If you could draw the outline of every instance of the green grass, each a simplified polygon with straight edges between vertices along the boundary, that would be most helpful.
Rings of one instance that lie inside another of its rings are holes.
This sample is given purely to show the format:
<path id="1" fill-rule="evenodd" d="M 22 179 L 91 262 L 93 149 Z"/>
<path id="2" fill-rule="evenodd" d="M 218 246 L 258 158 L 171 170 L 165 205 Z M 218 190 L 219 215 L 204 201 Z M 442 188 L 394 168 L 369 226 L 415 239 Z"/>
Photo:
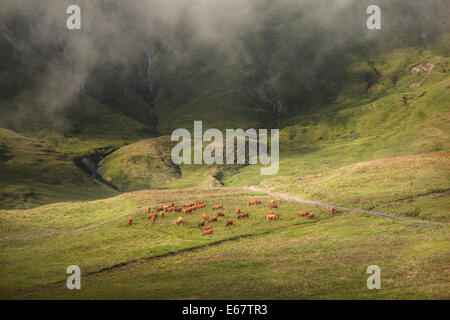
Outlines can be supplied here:
<path id="1" fill-rule="evenodd" d="M 98 172 L 107 180 L 122 190 L 155 189 L 160 189 L 165 187 L 179 177 L 181 173 L 178 167 L 172 163 L 170 154 L 171 150 L 171 144 L 168 137 L 161 137 L 159 138 L 143 140 L 133 144 L 124 147 L 105 158 Z"/>
<path id="2" fill-rule="evenodd" d="M 260 186 L 271 188 L 274 191 L 278 191 L 297 195 L 303 198 L 323 201 L 342 206 L 363 208 L 369 210 L 374 210 L 390 212 L 405 216 L 412 216 L 441 221 L 448 221 L 449 200 L 450 181 L 448 168 L 450 163 L 448 152 L 397 157 L 358 163 L 333 170 L 314 175 L 305 175 L 301 181 L 292 176 L 268 178 Z M 434 193 L 438 193 L 436 197 L 426 197 Z"/>
<path id="3" fill-rule="evenodd" d="M 70 261 L 77 260 L 87 270 L 93 271 L 135 259 L 164 254 L 246 234 L 256 234 L 299 223 L 312 223 L 304 219 L 295 218 L 297 205 L 290 203 L 283 204 L 284 209 L 280 213 L 281 220 L 273 223 L 268 223 L 265 219 L 266 207 L 246 209 L 249 199 L 248 190 L 218 189 L 207 190 L 159 191 L 130 193 L 112 202 L 100 200 L 93 203 L 83 204 L 61 204 L 27 212 L 17 211 L 12 212 L 6 211 L 1 212 L 3 230 L 12 230 L 14 234 L 30 235 L 29 239 L 17 240 L 11 239 L 1 242 L 1 261 L 6 264 L 2 272 L 2 292 L 60 280 L 59 269 Z M 171 221 L 179 215 L 174 213 L 152 225 L 148 220 L 144 209 L 132 215 L 134 224 L 130 227 L 126 224 L 128 216 L 91 230 L 37 239 L 31 236 L 48 231 L 60 230 L 66 228 L 70 230 L 135 209 L 137 207 L 153 204 L 158 194 L 165 195 L 167 201 L 187 201 L 193 199 L 192 194 L 201 195 L 208 199 L 209 209 L 200 210 L 191 215 L 185 216 L 187 223 L 181 226 L 172 226 Z M 212 203 L 224 203 L 226 216 L 235 218 L 234 208 L 240 206 L 250 213 L 250 220 L 236 221 L 232 228 L 224 229 L 224 218 L 214 224 L 215 232 L 214 237 L 202 237 L 201 232 L 196 227 L 202 213 L 210 214 Z M 318 220 L 328 218 L 324 209 L 316 212 Z M 121 205 L 115 208 L 115 203 L 121 200 Z M 14 266 L 21 265 L 21 271 Z M 26 270 L 25 279 L 21 273 Z M 85 251 L 88 247 L 94 249 Z"/>
<path id="4" fill-rule="evenodd" d="M 268 222 L 264 219 L 266 208 L 247 208 L 250 197 L 271 198 L 254 194 L 240 186 L 255 185 L 305 198 L 425 220 L 449 223 L 450 78 L 449 39 L 446 11 L 429 12 L 434 21 L 411 18 L 411 8 L 403 3 L 388 6 L 388 12 L 399 21 L 414 21 L 414 25 L 389 26 L 380 33 L 350 32 L 346 29 L 352 10 L 345 10 L 330 27 L 322 25 L 314 15 L 315 5 L 294 3 L 262 2 L 252 25 L 232 25 L 230 30 L 239 35 L 235 40 L 214 45 L 192 39 L 191 26 L 183 20 L 174 28 L 157 28 L 151 40 L 112 6 L 106 5 L 121 26 L 114 36 L 117 43 L 102 34 L 89 51 L 98 63 L 87 71 L 75 60 L 65 57 L 60 45 L 68 41 L 63 33 L 57 42 L 42 41 L 20 21 L 39 19 L 39 10 L 45 10 L 46 2 L 28 17 L 11 17 L 14 35 L 73 79 L 73 73 L 85 76 L 86 92 L 75 90 L 54 70 L 38 63 L 31 52 L 0 37 L 0 195 L 0 294 L 2 298 L 45 298 L 258 299 L 386 299 L 449 299 L 449 226 L 413 224 L 354 213 L 328 214 L 327 210 L 281 201 L 280 221 Z M 176 128 L 192 129 L 194 120 L 203 120 L 203 128 L 280 128 L 280 169 L 276 177 L 261 176 L 259 166 L 239 166 L 173 165 L 170 160 L 171 145 L 167 136 Z M 196 199 L 225 204 L 227 217 L 232 217 L 235 206 L 248 209 L 251 217 L 225 229 L 222 218 L 212 237 L 203 237 L 195 227 L 204 209 L 186 217 L 187 225 L 172 226 L 173 213 L 151 226 L 142 207 L 174 201 L 178 203 Z M 122 191 L 136 191 L 120 194 L 91 178 L 72 163 L 74 158 L 85 157 L 98 161 L 112 149 L 98 172 Z M 78 264 L 83 272 L 83 289 L 79 292 L 48 284 L 65 281 L 67 265 Z M 365 268 L 373 263 L 382 267 L 382 291 L 367 291 Z M 295 217 L 297 209 L 314 210 L 317 218 L 311 221 Z M 422 63 L 433 63 L 431 72 L 411 73 L 411 68 Z M 145 55 L 152 51 L 151 75 L 147 74 Z M 106 272 L 94 273 L 138 259 L 141 261 Z M 82 34 L 75 41 L 91 43 L 91 34 Z M 132 227 L 127 225 L 127 213 L 135 210 Z M 418 30 L 427 36 L 425 43 L 419 41 Z M 73 57 L 86 58 L 83 52 L 74 51 Z M 78 230 L 110 220 L 94 229 Z M 214 246 L 180 253 L 207 244 Z M 115 58 L 104 54 L 104 48 L 109 48 Z M 149 80 L 155 94 L 148 95 Z M 157 138 L 154 123 L 163 136 Z M 278 115 L 273 113 L 273 104 L 278 105 Z M 359 2 L 354 10 L 366 9 Z M 178 255 L 151 259 L 171 253 Z M 150 108 L 156 117 L 150 120 Z"/>
<path id="5" fill-rule="evenodd" d="M 116 215 L 116 203 L 123 203 L 120 212 L 164 200 L 182 203 L 187 199 L 193 199 L 192 193 L 211 204 L 224 203 L 227 217 L 235 217 L 234 207 L 238 206 L 250 213 L 250 219 L 237 221 L 231 228 L 224 228 L 224 218 L 214 225 L 214 235 L 204 238 L 195 226 L 203 212 L 210 213 L 210 209 L 203 209 L 185 217 L 188 223 L 179 227 L 169 223 L 178 214 L 172 214 L 153 225 L 148 221 L 144 211 L 134 214 L 132 227 L 126 224 L 126 217 L 87 231 L 30 240 L 10 240 L 0 242 L 2 267 L 1 293 L 7 298 L 73 299 L 123 298 L 136 299 L 288 299 L 344 298 L 349 299 L 412 299 L 448 299 L 448 251 L 444 249 L 449 246 L 448 227 L 422 226 L 354 213 L 340 213 L 331 217 L 327 210 L 281 201 L 279 210 L 280 221 L 269 222 L 265 220 L 266 206 L 246 208 L 250 198 L 263 198 L 267 203 L 268 197 L 250 196 L 246 190 L 222 188 L 210 190 L 160 191 L 133 192 L 113 199 L 75 205 L 64 204 L 41 208 L 28 212 L 1 212 L 2 226 L 17 225 L 17 231 L 23 232 L 22 225 L 32 217 L 40 217 L 45 223 L 37 222 L 42 228 L 26 230 L 30 234 L 57 229 L 74 228 Z M 65 268 L 71 264 L 78 264 L 82 270 L 82 290 L 78 292 L 70 291 L 60 286 L 44 286 L 65 279 Z M 378 264 L 382 270 L 382 291 L 368 291 L 365 285 L 367 277 L 365 269 L 372 264 Z M 148 261 L 145 259 L 238 237 L 243 235 L 251 236 L 201 249 Z M 295 216 L 298 209 L 315 211 L 317 219 L 309 220 Z M 136 259 L 141 262 L 92 275 L 87 274 Z M 15 291 L 43 285 L 38 291 Z M 83 218 L 83 212 L 92 212 L 93 217 L 87 220 Z"/>
<path id="6" fill-rule="evenodd" d="M 33 207 L 51 202 L 69 200 L 75 200 L 79 201 L 109 197 L 117 193 L 116 192 L 93 179 L 75 166 L 69 155 L 40 141 L 20 135 L 10 130 L 0 128 L 0 141 L 2 161 L 0 167 L 0 173 L 2 177 L 0 184 L 0 208 L 5 209 Z"/>

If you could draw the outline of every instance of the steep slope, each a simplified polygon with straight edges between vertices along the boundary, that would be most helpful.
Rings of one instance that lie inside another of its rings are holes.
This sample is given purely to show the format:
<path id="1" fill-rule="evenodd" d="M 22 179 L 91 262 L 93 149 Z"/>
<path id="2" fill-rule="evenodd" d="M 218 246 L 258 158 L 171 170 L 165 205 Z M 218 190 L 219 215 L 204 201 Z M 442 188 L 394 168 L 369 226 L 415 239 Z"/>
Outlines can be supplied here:
<path id="1" fill-rule="evenodd" d="M 117 193 L 113 190 L 91 178 L 75 166 L 69 155 L 60 151 L 56 148 L 48 145 L 41 141 L 22 136 L 10 130 L 0 128 L 0 208 L 4 209 L 33 207 L 51 202 L 65 201 L 77 201 L 109 197 Z"/>
<path id="2" fill-rule="evenodd" d="M 136 143 L 123 147 L 105 158 L 98 172 L 105 180 L 110 182 L 116 186 L 121 190 L 156 189 L 166 188 L 171 182 L 180 177 L 180 169 L 171 162 L 170 151 L 171 144 L 168 137 L 161 137 L 159 138 L 142 140 Z"/>
<path id="3" fill-rule="evenodd" d="M 65 4 L 44 0 L 31 9 L 28 1 L 9 1 L 1 14 L 0 35 L 0 126 L 54 146 L 74 159 L 88 159 L 94 169 L 106 154 L 123 146 L 143 140 L 142 144 L 127 146 L 108 156 L 98 172 L 124 189 L 187 187 L 199 185 L 231 185 L 256 184 L 264 180 L 256 166 L 238 167 L 222 167 L 186 166 L 176 169 L 171 165 L 166 144 L 153 137 L 170 134 L 176 128 L 192 129 L 194 120 L 203 120 L 205 128 L 281 128 L 281 161 L 279 174 L 295 176 L 322 172 L 357 162 L 394 156 L 449 150 L 448 108 L 450 25 L 446 22 L 450 8 L 443 0 L 429 0 L 425 5 L 404 0 L 379 2 L 383 9 L 383 29 L 376 31 L 366 29 L 365 24 L 367 3 L 363 1 L 285 1 L 281 3 L 270 1 L 240 1 L 224 4 L 202 1 L 191 4 L 181 1 L 177 7 L 158 1 L 132 1 L 125 7 L 115 0 L 101 2 L 80 1 L 85 12 L 82 32 L 70 32 L 61 21 L 60 13 L 65 11 Z"/>
<path id="4" fill-rule="evenodd" d="M 450 111 L 448 103 L 450 99 L 448 66 L 450 62 L 449 58 L 429 51 L 419 54 L 417 49 L 413 47 L 397 50 L 378 57 L 373 64 L 381 74 L 367 97 L 346 97 L 344 91 L 341 98 L 316 110 L 305 111 L 301 115 L 280 121 L 280 175 L 291 175 L 298 176 L 323 172 L 352 163 L 395 156 L 449 150 L 450 146 Z M 239 174 L 231 176 L 225 176 L 223 182 L 227 185 L 257 183 L 265 179 L 257 174 L 258 168 L 250 166 L 241 170 Z M 398 69 L 395 84 L 391 80 L 393 67 Z M 359 61 L 346 66 L 350 69 L 357 68 L 363 63 Z M 434 68 L 423 71 L 414 71 L 428 65 Z"/>

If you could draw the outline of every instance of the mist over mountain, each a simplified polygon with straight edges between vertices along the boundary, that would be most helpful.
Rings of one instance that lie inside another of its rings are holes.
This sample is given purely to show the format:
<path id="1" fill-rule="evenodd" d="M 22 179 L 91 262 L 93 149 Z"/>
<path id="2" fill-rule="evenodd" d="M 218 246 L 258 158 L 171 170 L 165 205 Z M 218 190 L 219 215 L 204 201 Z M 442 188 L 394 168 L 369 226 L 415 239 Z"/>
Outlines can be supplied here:
<path id="1" fill-rule="evenodd" d="M 98 188 L 101 197 L 111 192 L 155 188 L 256 184 L 262 181 L 255 166 L 181 167 L 170 164 L 170 135 L 177 127 L 192 130 L 195 120 L 203 120 L 203 128 L 280 128 L 280 175 L 312 174 L 356 162 L 400 155 L 442 151 L 448 148 L 448 78 L 450 43 L 449 3 L 443 0 L 410 1 L 406 0 L 361 1 L 357 0 L 233 0 L 225 1 L 147 0 L 13 1 L 3 1 L 0 18 L 0 156 L 6 160 L 0 167 L 5 182 L 0 193 L 13 204 L 17 198 L 29 203 L 45 203 L 51 199 L 77 199 L 90 188 Z M 74 4 L 81 8 L 81 30 L 69 30 L 66 25 L 68 6 Z M 381 7 L 381 30 L 369 30 L 366 25 L 368 5 Z M 102 185 L 81 183 L 80 173 L 99 179 Z M 57 185 L 65 185 L 49 195 L 46 190 Z M 21 157 L 28 152 L 33 154 L 25 161 Z"/>
<path id="2" fill-rule="evenodd" d="M 318 108 L 337 99 L 349 85 L 365 83 L 357 95 L 367 95 L 379 76 L 370 66 L 376 55 L 403 46 L 415 46 L 423 51 L 448 31 L 449 6 L 446 1 L 375 1 L 382 9 L 382 29 L 376 32 L 365 28 L 369 1 L 333 0 L 316 1 L 302 0 L 269 1 L 265 0 L 197 1 L 167 1 L 157 0 L 139 1 L 76 1 L 82 11 L 82 30 L 76 31 L 66 30 L 66 9 L 73 1 L 22 1 L 4 1 L 1 19 L 1 75 L 0 80 L 3 116 L 2 125 L 18 130 L 31 129 L 28 122 L 30 114 L 60 131 L 80 133 L 80 101 L 103 105 L 142 124 L 144 136 L 166 134 L 179 126 L 187 126 L 196 119 L 203 119 L 211 127 L 232 127 L 273 126 L 279 118 L 290 117 L 310 108 Z M 349 67 L 356 60 L 368 62 L 367 69 L 355 72 Z M 39 122 L 31 130 L 38 130 Z"/>

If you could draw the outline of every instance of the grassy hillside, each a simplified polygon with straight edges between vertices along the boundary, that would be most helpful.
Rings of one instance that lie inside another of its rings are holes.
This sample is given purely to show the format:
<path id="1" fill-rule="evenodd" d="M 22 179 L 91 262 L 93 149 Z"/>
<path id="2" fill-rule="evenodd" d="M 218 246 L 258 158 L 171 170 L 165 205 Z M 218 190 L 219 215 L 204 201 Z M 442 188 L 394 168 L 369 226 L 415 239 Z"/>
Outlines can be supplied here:
<path id="1" fill-rule="evenodd" d="M 214 299 L 239 297 L 244 298 L 287 298 L 291 299 L 330 298 L 448 298 L 445 266 L 449 258 L 445 248 L 449 243 L 447 226 L 419 225 L 361 214 L 340 212 L 331 217 L 327 209 L 275 199 L 281 207 L 275 211 L 280 217 L 279 221 L 267 222 L 265 218 L 267 207 L 247 207 L 248 200 L 255 198 L 263 199 L 266 203 L 271 198 L 243 189 L 220 188 L 216 189 L 193 189 L 131 192 L 111 199 L 88 202 L 56 204 L 29 210 L 1 211 L 2 236 L 0 241 L 1 273 L 1 295 L 5 298 L 141 298 L 161 299 L 174 298 L 201 298 Z M 193 199 L 203 199 L 209 207 L 184 216 L 186 225 L 176 226 L 169 222 L 179 215 L 174 212 L 153 224 L 148 221 L 144 206 L 175 201 L 178 205 Z M 214 230 L 213 236 L 203 237 L 196 226 L 203 213 L 212 214 L 211 204 L 224 203 L 226 217 L 213 224 Z M 83 289 L 77 293 L 63 288 L 66 267 L 74 262 L 82 268 Z M 376 292 L 367 290 L 365 269 L 372 264 L 380 265 L 383 273 L 383 290 Z M 250 219 L 235 220 L 234 207 L 239 207 L 250 214 Z M 296 210 L 314 210 L 315 218 L 311 220 L 297 217 Z M 223 227 L 226 218 L 234 218 L 234 226 L 227 228 Z M 133 216 L 133 225 L 127 226 L 128 216 Z M 102 221 L 110 221 L 104 224 L 97 224 Z M 218 285 L 224 288 L 216 291 Z"/>
<path id="2" fill-rule="evenodd" d="M 449 217 L 448 213 L 449 209 L 450 173 L 448 169 L 450 164 L 450 154 L 447 152 L 435 153 L 396 157 L 358 163 L 313 175 L 303 176 L 303 180 L 298 180 L 298 177 L 288 176 L 275 177 L 266 179 L 261 185 L 275 191 L 279 191 L 296 195 L 306 199 L 313 199 L 345 206 L 355 207 L 399 214 L 400 215 L 448 222 Z"/>
<path id="3" fill-rule="evenodd" d="M 1 160 L 0 171 L 2 178 L 0 184 L 0 206 L 3 210 L 17 207 L 26 208 L 53 202 L 68 200 L 86 200 L 112 196 L 117 193 L 91 178 L 74 165 L 69 155 L 41 141 L 25 137 L 6 129 L 0 129 L 0 156 Z"/>
<path id="4" fill-rule="evenodd" d="M 342 87 L 338 95 L 323 105 L 316 106 L 314 101 L 291 114 L 281 113 L 278 118 L 273 116 L 271 125 L 280 129 L 280 175 L 290 175 L 295 176 L 318 173 L 341 167 L 353 163 L 395 156 L 450 150 L 450 126 L 448 102 L 450 98 L 449 57 L 439 54 L 439 49 L 445 45 L 446 39 L 437 39 L 434 46 L 426 50 L 415 47 L 406 47 L 378 55 L 369 62 L 355 55 L 345 65 L 348 78 L 342 79 Z M 231 121 L 230 128 L 247 128 L 258 124 L 246 121 L 245 108 L 237 112 L 225 106 L 221 106 L 234 115 L 225 118 L 213 112 L 210 114 L 203 109 L 197 118 L 191 118 L 193 111 L 187 107 L 180 108 L 185 115 L 169 108 L 171 118 L 166 124 L 174 128 L 183 127 L 192 130 L 193 122 L 189 123 L 186 117 L 203 121 L 204 130 L 208 129 L 210 124 L 218 124 L 208 120 L 210 115 L 222 119 L 221 128 Z M 256 165 L 242 168 L 223 167 L 214 169 L 222 184 L 234 186 L 260 183 L 265 177 L 259 175 L 259 169 Z M 137 168 L 146 164 L 138 160 L 139 163 L 130 163 L 129 166 Z M 370 86 L 366 80 L 367 73 L 374 73 Z M 206 106 L 210 98 L 201 98 L 199 104 Z M 199 174 L 205 170 L 199 166 L 194 166 L 190 171 L 200 170 Z M 255 110 L 254 119 L 261 119 Z M 191 182 L 190 186 L 199 185 Z"/>
<path id="5" fill-rule="evenodd" d="M 368 1 L 299 0 L 271 1 L 178 1 L 176 6 L 165 1 L 78 1 L 84 10 L 82 31 L 70 31 L 60 22 L 67 2 L 7 0 L 0 13 L 0 299 L 105 299 L 449 299 L 450 145 L 450 6 L 443 1 L 378 0 L 383 12 L 382 30 L 367 30 L 365 23 Z M 192 131 L 195 120 L 203 120 L 203 129 L 280 128 L 280 164 L 277 176 L 260 176 L 260 165 L 174 165 L 171 161 L 171 131 L 182 127 Z M 145 208 L 173 202 L 180 206 L 192 200 L 205 200 L 209 206 L 191 214 L 171 213 L 151 224 Z M 341 209 L 332 216 L 328 208 L 286 200 L 286 195 L 395 215 L 394 219 Z M 225 216 L 213 224 L 215 234 L 204 237 L 196 226 L 202 214 L 212 215 L 211 205 L 223 203 Z M 75 264 L 82 268 L 82 291 L 65 289 L 66 267 Z M 382 268 L 382 290 L 366 290 L 366 267 L 375 264 Z M 277 221 L 266 221 L 267 202 L 274 198 L 279 204 Z M 314 211 L 314 220 L 297 217 L 297 210 Z M 250 214 L 249 219 L 236 220 L 236 207 Z M 249 207 L 248 201 L 259 197 L 266 205 Z M 270 193 L 255 193 L 248 185 L 257 185 Z M 171 222 L 181 214 L 187 221 L 181 226 Z M 234 225 L 225 228 L 225 219 L 233 218 Z"/>
<path id="6" fill-rule="evenodd" d="M 124 147 L 105 158 L 98 172 L 108 181 L 123 190 L 154 189 L 160 189 L 166 187 L 181 175 L 180 170 L 177 166 L 172 163 L 170 154 L 172 145 L 168 136 L 159 138 L 143 140 L 133 144 Z"/>
<path id="7" fill-rule="evenodd" d="M 420 57 L 416 55 L 415 49 L 396 51 L 387 56 L 382 56 L 373 64 L 383 75 L 368 98 L 355 98 L 343 97 L 341 102 L 335 102 L 316 110 L 305 111 L 302 115 L 280 121 L 280 175 L 291 175 L 298 176 L 323 172 L 349 164 L 374 159 L 380 159 L 393 156 L 448 150 L 450 145 L 449 114 L 448 102 L 450 98 L 448 66 L 449 62 L 448 58 L 431 54 Z M 258 168 L 249 165 L 237 175 L 225 176 L 223 181 L 226 185 L 253 184 L 259 183 L 264 178 L 256 174 Z M 386 64 L 392 64 L 396 58 L 401 60 L 400 66 L 401 74 L 393 86 Z M 430 62 L 433 66 L 431 70 L 414 73 L 410 70 L 416 66 L 423 66 Z M 385 86 L 385 82 L 390 82 L 392 87 L 379 90 L 376 86 Z M 412 83 L 421 84 L 410 89 Z"/>

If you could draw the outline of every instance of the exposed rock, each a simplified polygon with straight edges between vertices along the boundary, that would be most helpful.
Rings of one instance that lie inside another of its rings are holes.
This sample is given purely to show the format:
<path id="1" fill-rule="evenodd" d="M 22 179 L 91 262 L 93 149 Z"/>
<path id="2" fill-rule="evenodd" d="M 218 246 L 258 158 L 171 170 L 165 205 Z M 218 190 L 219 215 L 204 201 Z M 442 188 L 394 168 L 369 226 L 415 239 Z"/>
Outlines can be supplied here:
<path id="1" fill-rule="evenodd" d="M 409 88 L 421 87 L 420 86 L 420 82 L 416 81 L 412 82 L 409 86 Z"/>
<path id="2" fill-rule="evenodd" d="M 414 66 L 410 69 L 410 72 L 414 74 L 415 73 L 419 73 L 423 72 L 428 73 L 432 70 L 434 66 L 433 64 L 428 62 L 424 62 Z"/>

